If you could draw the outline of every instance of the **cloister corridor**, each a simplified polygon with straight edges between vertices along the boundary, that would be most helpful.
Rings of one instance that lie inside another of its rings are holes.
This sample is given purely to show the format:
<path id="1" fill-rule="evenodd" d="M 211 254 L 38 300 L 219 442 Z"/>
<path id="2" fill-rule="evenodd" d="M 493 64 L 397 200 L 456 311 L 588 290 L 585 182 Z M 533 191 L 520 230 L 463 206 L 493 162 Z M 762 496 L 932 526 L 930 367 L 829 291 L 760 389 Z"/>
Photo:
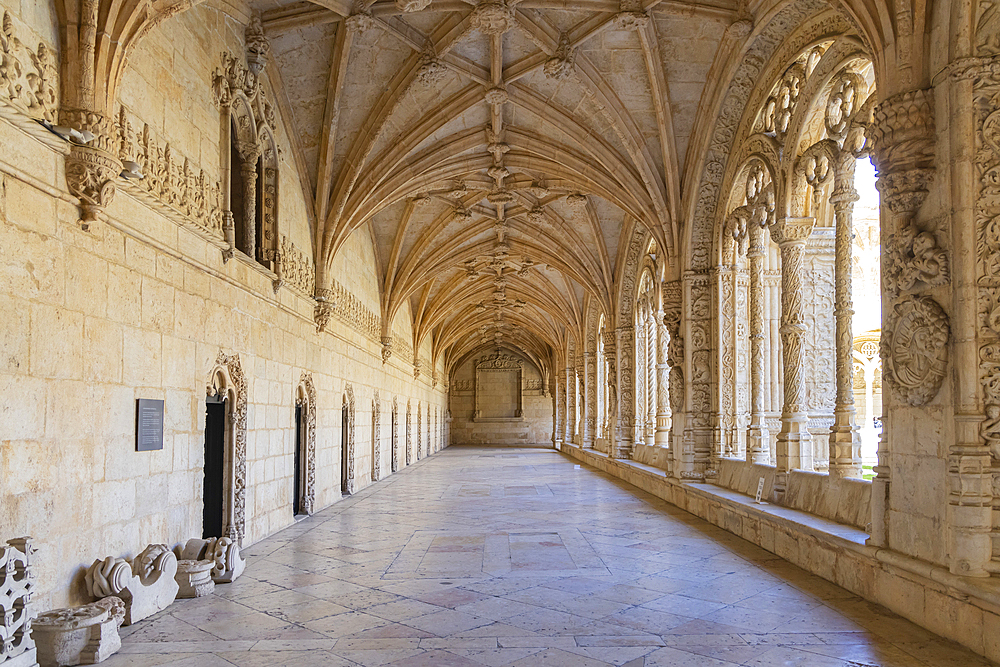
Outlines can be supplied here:
<path id="1" fill-rule="evenodd" d="M 992 663 L 687 513 L 551 450 L 452 446 L 250 547 L 246 574 L 203 598 L 179 601 L 144 623 L 122 628 L 124 649 L 105 663 L 108 667 L 165 665 L 201 667 L 242 666 L 498 666 L 505 665 L 595 667 L 605 665 L 695 667 L 764 666 L 852 667 L 984 666 Z"/>

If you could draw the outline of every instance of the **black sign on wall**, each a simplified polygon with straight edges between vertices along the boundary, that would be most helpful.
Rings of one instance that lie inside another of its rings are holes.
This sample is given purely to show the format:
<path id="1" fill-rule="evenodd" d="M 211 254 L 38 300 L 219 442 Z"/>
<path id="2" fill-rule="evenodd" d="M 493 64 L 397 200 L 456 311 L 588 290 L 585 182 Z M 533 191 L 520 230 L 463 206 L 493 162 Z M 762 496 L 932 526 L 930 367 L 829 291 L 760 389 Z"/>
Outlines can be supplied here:
<path id="1" fill-rule="evenodd" d="M 136 451 L 150 451 L 163 449 L 163 427 L 164 401 L 156 399 L 137 399 L 136 420 Z"/>

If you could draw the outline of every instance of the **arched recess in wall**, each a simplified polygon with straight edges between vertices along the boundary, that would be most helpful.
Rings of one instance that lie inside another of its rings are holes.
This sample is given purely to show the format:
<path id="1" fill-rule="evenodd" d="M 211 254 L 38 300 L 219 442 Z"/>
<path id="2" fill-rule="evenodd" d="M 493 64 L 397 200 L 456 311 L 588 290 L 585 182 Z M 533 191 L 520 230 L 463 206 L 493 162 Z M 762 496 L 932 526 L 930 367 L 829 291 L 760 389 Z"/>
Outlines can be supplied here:
<path id="1" fill-rule="evenodd" d="M 311 373 L 303 372 L 296 390 L 295 405 L 302 410 L 305 427 L 299 442 L 294 443 L 300 450 L 300 456 L 303 463 L 299 483 L 300 494 L 299 503 L 300 512 L 308 515 L 313 513 L 315 506 L 316 454 L 316 390 Z"/>
<path id="2" fill-rule="evenodd" d="M 225 399 L 230 406 L 225 429 L 225 450 L 223 488 L 223 535 L 242 545 L 242 540 L 245 534 L 246 514 L 246 439 L 247 417 L 247 385 L 238 354 L 227 355 L 220 350 L 206 385 L 207 396 Z"/>
<path id="3" fill-rule="evenodd" d="M 633 224 L 627 249 L 619 275 L 617 326 L 617 352 L 618 362 L 617 433 L 609 434 L 614 440 L 617 456 L 625 458 L 629 457 L 635 440 L 636 409 L 635 390 L 635 335 L 634 312 L 636 300 L 636 291 L 642 265 L 643 252 L 649 241 L 646 230 L 638 224 Z M 616 415 L 610 414 L 609 418 L 614 421 Z"/>
<path id="4" fill-rule="evenodd" d="M 347 384 L 345 388 L 344 401 L 344 411 L 346 415 L 346 423 L 343 434 L 346 438 L 346 442 L 341 443 L 342 451 L 346 446 L 346 452 L 342 452 L 342 466 L 346 465 L 346 474 L 342 474 L 346 493 L 352 493 L 356 490 L 355 475 L 355 436 L 356 432 L 355 411 L 356 407 L 354 390 L 351 384 Z"/>

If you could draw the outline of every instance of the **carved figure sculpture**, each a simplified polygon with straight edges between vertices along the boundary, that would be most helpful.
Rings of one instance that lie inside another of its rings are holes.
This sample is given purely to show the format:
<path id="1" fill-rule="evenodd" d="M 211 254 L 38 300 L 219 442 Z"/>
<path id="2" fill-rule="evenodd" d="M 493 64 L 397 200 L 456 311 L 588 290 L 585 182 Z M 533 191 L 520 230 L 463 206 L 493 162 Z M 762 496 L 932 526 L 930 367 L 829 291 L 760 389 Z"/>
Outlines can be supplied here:
<path id="1" fill-rule="evenodd" d="M 210 577 L 216 583 L 230 583 L 239 577 L 244 571 L 246 564 L 245 560 L 241 557 L 238 545 L 229 538 L 224 537 L 215 539 L 192 539 L 187 542 L 182 552 L 182 558 L 186 560 L 206 560 L 214 562 Z"/>
<path id="2" fill-rule="evenodd" d="M 179 587 L 174 578 L 177 571 L 177 558 L 164 544 L 150 545 L 132 560 L 109 556 L 103 560 L 95 560 L 87 571 L 85 579 L 87 590 L 98 599 L 113 596 L 121 598 L 126 605 L 124 625 L 130 625 L 168 607 L 176 597 Z"/>
<path id="3" fill-rule="evenodd" d="M 0 662 L 6 667 L 32 667 L 36 665 L 36 650 L 31 635 L 31 620 L 28 608 L 28 603 L 32 595 L 33 581 L 28 559 L 34 552 L 29 536 L 7 541 L 7 546 L 0 548 Z"/>
<path id="4" fill-rule="evenodd" d="M 125 604 L 119 597 L 110 596 L 84 606 L 51 610 L 37 617 L 33 622 L 32 635 L 37 647 L 39 665 L 43 667 L 58 667 L 85 664 L 95 664 L 103 661 L 121 649 L 121 641 L 118 630 L 125 618 Z"/>
<path id="5" fill-rule="evenodd" d="M 179 587 L 177 599 L 202 597 L 211 594 L 214 590 L 215 583 L 210 574 L 216 564 L 211 560 L 186 560 L 178 560 L 177 573 L 174 575 Z"/>

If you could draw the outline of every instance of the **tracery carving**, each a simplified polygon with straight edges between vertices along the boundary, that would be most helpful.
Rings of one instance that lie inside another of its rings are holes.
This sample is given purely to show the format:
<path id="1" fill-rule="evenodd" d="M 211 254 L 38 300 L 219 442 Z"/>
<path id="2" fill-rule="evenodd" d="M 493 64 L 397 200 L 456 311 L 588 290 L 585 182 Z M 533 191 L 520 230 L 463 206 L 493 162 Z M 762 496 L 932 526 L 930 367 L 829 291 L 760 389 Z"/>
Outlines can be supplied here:
<path id="1" fill-rule="evenodd" d="M 260 79 L 257 74 L 246 66 L 242 60 L 225 51 L 222 55 L 223 66 L 214 71 L 212 79 L 213 97 L 216 105 L 222 108 L 229 108 L 240 93 L 245 97 L 251 110 L 256 127 L 266 126 L 273 129 L 277 127 L 274 109 L 267 97 Z"/>
<path id="2" fill-rule="evenodd" d="M 823 19 L 810 21 L 810 18 L 823 13 L 828 6 L 820 0 L 801 0 L 786 4 L 758 34 L 748 48 L 730 83 L 727 94 L 721 105 L 718 120 L 714 126 L 701 171 L 692 226 L 690 269 L 699 272 L 708 270 L 712 263 L 711 249 L 716 228 L 716 211 L 720 198 L 721 184 L 726 172 L 726 164 L 733 149 L 741 138 L 739 130 L 741 119 L 767 62 L 790 62 L 805 44 L 814 43 L 824 36 L 848 31 L 852 29 L 842 14 L 827 12 Z M 805 26 L 796 32 L 794 41 L 787 39 L 789 25 Z"/>
<path id="3" fill-rule="evenodd" d="M 316 407 L 317 395 L 312 373 L 302 372 L 299 383 L 300 390 L 296 400 L 296 405 L 304 408 L 305 426 L 305 473 L 300 502 L 300 511 L 306 514 L 312 514 L 315 507 L 316 461 Z"/>
<path id="4" fill-rule="evenodd" d="M 482 358 L 476 362 L 476 371 L 497 371 L 518 370 L 522 370 L 522 364 L 519 359 L 501 352 L 497 352 Z"/>
<path id="5" fill-rule="evenodd" d="M 949 334 L 948 318 L 938 303 L 929 297 L 916 297 L 908 296 L 896 304 L 886 320 L 886 326 L 881 339 L 884 363 L 883 379 L 903 401 L 912 406 L 924 405 L 936 396 L 946 373 L 948 354 L 947 346 Z"/>
<path id="6" fill-rule="evenodd" d="M 59 77 L 55 54 L 41 41 L 34 52 L 16 37 L 13 20 L 9 12 L 4 10 L 0 32 L 0 109 L 6 106 L 19 113 L 52 123 L 56 122 L 59 105 Z"/>
<path id="7" fill-rule="evenodd" d="M 120 106 L 114 128 L 117 141 L 116 153 L 120 161 L 130 160 L 138 163 L 144 178 L 138 180 L 122 179 L 118 181 L 123 190 L 138 197 L 181 223 L 194 223 L 197 228 L 216 238 L 222 238 L 221 184 L 203 169 L 175 151 L 169 142 L 164 142 L 157 138 L 152 127 L 143 122 L 141 131 L 134 130 L 126 107 Z"/>
<path id="8" fill-rule="evenodd" d="M 285 284 L 292 287 L 308 295 L 313 294 L 315 289 L 315 273 L 311 256 L 294 245 L 288 237 L 280 234 L 280 251 L 279 251 L 281 274 Z"/>
<path id="9" fill-rule="evenodd" d="M 230 468 L 227 472 L 226 481 L 232 490 L 228 497 L 232 497 L 232 507 L 226 507 L 225 524 L 223 528 L 224 536 L 241 545 L 245 534 L 246 512 L 246 439 L 248 390 L 247 383 L 238 354 L 228 355 L 220 351 L 217 356 L 214 368 L 206 386 L 207 395 L 231 398 L 229 413 L 232 441 L 230 452 L 231 457 Z"/>

